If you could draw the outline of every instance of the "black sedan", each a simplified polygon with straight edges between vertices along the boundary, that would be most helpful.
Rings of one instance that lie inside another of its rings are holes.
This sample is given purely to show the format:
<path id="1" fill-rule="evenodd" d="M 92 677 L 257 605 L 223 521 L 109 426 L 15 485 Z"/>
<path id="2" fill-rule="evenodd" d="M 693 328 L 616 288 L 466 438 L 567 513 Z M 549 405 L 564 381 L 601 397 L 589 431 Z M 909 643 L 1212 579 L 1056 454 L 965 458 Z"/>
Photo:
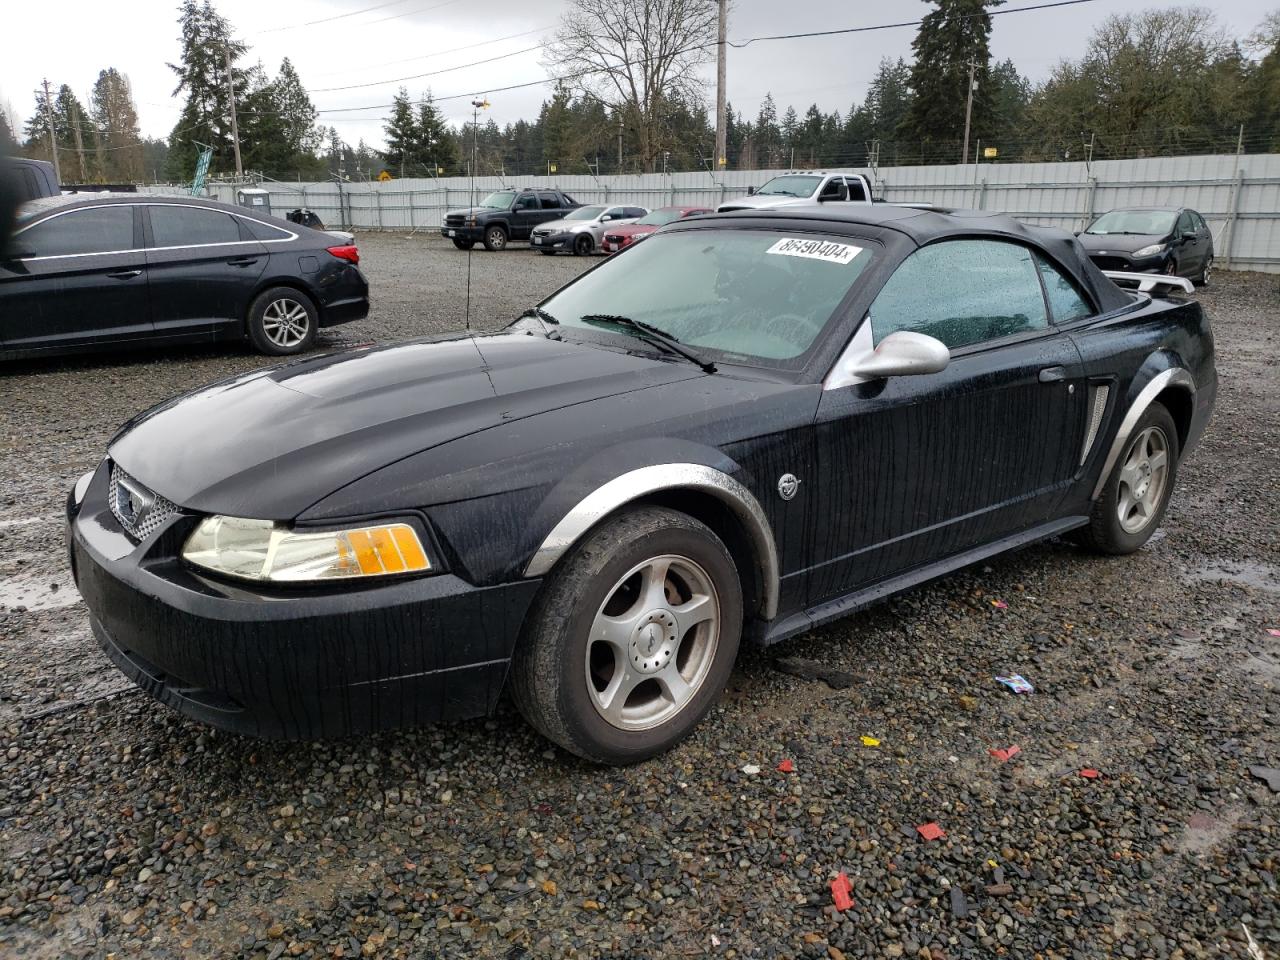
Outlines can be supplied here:
<path id="1" fill-rule="evenodd" d="M 1193 209 L 1175 207 L 1118 208 L 1103 214 L 1079 235 L 1082 246 L 1099 269 L 1110 271 L 1156 273 L 1189 278 L 1202 285 L 1209 283 L 1214 253 L 1212 233 L 1201 215 Z"/>
<path id="2" fill-rule="evenodd" d="M 1069 233 L 1026 227 L 1000 215 L 875 207 L 817 207 L 709 215 L 676 223 L 576 279 L 498 334 L 460 334 L 305 360 L 205 387 L 138 416 L 115 436 L 100 467 L 77 482 L 68 502 L 72 567 L 99 642 L 117 666 L 159 700 L 205 722 L 259 736 L 318 737 L 389 728 L 492 711 L 505 684 L 530 722 L 555 743 L 598 762 L 633 762 L 669 748 L 699 723 L 726 685 L 741 641 L 773 644 L 942 573 L 1060 533 L 1111 554 L 1138 550 L 1161 524 L 1182 458 L 1206 428 L 1217 390 L 1211 333 L 1199 303 L 1123 291 L 1096 270 Z"/>
<path id="3" fill-rule="evenodd" d="M 13 239 L 0 256 L 0 357 L 34 356 L 159 343 L 247 338 L 262 353 L 288 356 L 312 347 L 319 328 L 366 317 L 369 308 L 368 285 L 359 269 L 357 248 L 328 234 L 238 207 L 198 198 L 127 195 L 65 195 L 30 202 L 20 209 Z"/>

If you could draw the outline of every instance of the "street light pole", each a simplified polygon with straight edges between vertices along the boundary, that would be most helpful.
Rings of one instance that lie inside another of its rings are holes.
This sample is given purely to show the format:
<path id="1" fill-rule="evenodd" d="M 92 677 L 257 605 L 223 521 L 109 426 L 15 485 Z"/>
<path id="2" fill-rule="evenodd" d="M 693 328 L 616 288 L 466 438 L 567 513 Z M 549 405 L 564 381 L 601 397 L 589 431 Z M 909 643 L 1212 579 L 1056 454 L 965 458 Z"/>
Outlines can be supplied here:
<path id="1" fill-rule="evenodd" d="M 967 161 L 974 87 L 975 83 L 974 75 L 975 71 L 975 60 L 971 57 L 969 61 L 968 86 L 964 132 L 964 139 L 960 161 L 962 165 Z"/>
<path id="2" fill-rule="evenodd" d="M 231 128 L 233 144 L 235 165 L 237 177 L 242 177 L 243 171 L 239 139 L 234 87 L 229 45 L 224 44 L 224 60 L 226 72 L 230 111 Z"/>
<path id="3" fill-rule="evenodd" d="M 48 80 L 44 79 L 43 85 L 46 107 L 46 117 L 53 164 L 55 171 L 55 178 L 60 185 L 62 181 L 54 123 L 54 114 L 52 97 Z"/>
<path id="4" fill-rule="evenodd" d="M 717 114 L 716 137 L 716 170 L 724 170 L 727 163 L 726 154 L 727 150 L 726 81 L 727 65 L 726 60 L 727 0 L 719 0 L 718 46 L 717 61 Z"/>

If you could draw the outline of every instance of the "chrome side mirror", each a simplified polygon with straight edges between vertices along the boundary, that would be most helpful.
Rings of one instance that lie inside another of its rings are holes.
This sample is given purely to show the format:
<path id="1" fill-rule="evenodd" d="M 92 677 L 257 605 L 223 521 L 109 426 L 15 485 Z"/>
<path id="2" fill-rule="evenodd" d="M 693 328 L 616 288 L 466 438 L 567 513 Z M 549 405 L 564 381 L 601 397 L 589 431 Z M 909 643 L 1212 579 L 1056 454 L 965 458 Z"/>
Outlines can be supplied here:
<path id="1" fill-rule="evenodd" d="M 936 373 L 946 369 L 950 359 L 949 349 L 940 341 L 928 335 L 909 331 L 898 331 L 886 336 L 875 349 L 852 359 L 848 373 L 865 380 Z"/>

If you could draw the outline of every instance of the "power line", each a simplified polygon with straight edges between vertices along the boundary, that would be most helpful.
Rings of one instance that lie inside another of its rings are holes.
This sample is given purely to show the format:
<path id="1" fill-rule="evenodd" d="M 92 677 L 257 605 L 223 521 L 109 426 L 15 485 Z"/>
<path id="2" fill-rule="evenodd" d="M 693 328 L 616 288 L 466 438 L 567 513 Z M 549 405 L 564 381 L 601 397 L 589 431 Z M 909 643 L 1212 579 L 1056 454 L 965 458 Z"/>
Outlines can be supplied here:
<path id="1" fill-rule="evenodd" d="M 379 68 L 417 61 L 489 45 L 538 33 L 551 29 L 554 24 L 488 40 L 421 55 L 363 67 L 348 68 L 343 70 L 316 74 L 311 75 L 316 77 L 337 76 L 345 76 L 351 73 L 353 69 L 357 71 Z"/>
<path id="2" fill-rule="evenodd" d="M 442 68 L 437 70 L 415 75 L 329 88 L 318 88 L 313 92 L 332 92 L 370 87 L 421 79 L 429 77 L 491 63 L 543 49 L 542 44 L 486 59 L 448 68 Z"/>
<path id="3" fill-rule="evenodd" d="M 406 2 L 408 0 L 389 0 L 389 2 L 379 4 L 359 10 L 326 18 L 251 32 L 251 35 L 257 35 L 291 30 L 323 24 L 350 17 Z M 388 21 L 431 11 L 460 2 L 462 0 L 444 0 L 444 2 L 379 19 L 357 23 L 353 26 L 370 26 Z"/>

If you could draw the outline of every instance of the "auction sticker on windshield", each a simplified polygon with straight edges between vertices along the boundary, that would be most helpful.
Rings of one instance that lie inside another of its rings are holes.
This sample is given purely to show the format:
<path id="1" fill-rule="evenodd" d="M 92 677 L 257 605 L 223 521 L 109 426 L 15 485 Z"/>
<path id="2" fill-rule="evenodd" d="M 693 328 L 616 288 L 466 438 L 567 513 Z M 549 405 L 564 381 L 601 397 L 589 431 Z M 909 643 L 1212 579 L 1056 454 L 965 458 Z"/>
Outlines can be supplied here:
<path id="1" fill-rule="evenodd" d="M 785 238 L 777 242 L 765 252 L 769 254 L 810 258 L 838 264 L 848 264 L 864 249 L 853 245 L 834 242 L 799 238 Z"/>

